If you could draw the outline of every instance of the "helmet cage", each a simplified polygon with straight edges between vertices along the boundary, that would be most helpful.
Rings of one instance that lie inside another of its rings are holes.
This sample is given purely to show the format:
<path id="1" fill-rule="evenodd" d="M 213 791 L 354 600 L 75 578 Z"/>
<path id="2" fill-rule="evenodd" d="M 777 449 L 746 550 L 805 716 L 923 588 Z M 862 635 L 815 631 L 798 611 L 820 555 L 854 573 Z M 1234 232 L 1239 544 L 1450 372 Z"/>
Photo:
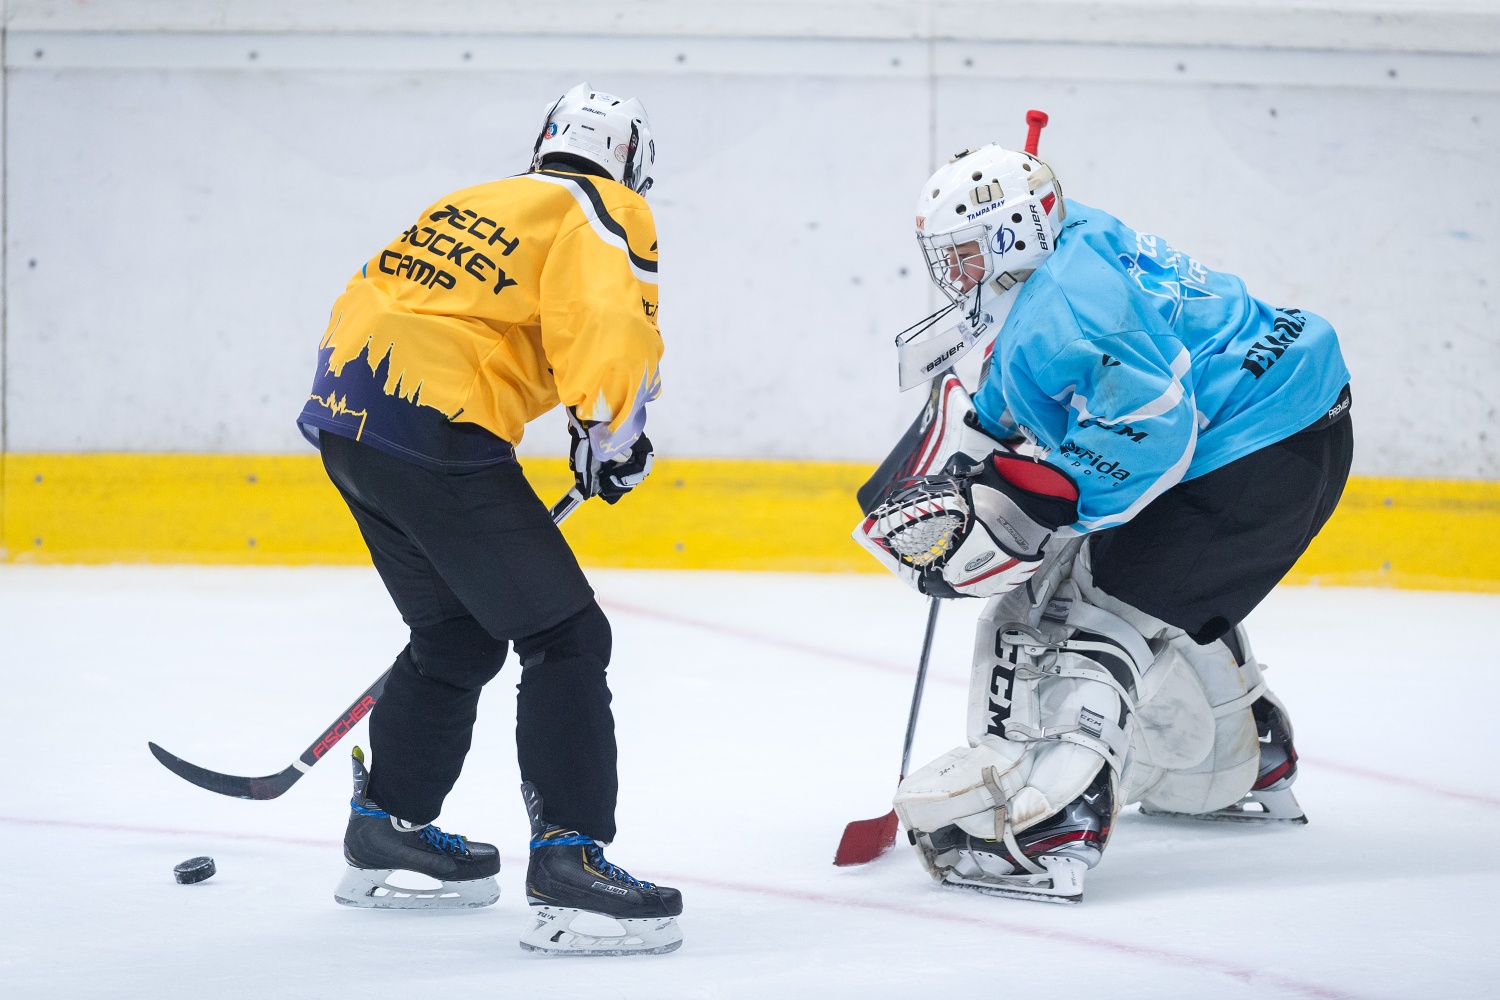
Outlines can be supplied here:
<path id="1" fill-rule="evenodd" d="M 919 232 L 917 236 L 931 279 L 948 299 L 959 305 L 974 288 L 982 285 L 994 276 L 994 258 L 990 248 L 992 230 L 989 225 L 981 223 L 934 236 Z M 966 276 L 971 281 L 966 289 L 962 282 Z"/>

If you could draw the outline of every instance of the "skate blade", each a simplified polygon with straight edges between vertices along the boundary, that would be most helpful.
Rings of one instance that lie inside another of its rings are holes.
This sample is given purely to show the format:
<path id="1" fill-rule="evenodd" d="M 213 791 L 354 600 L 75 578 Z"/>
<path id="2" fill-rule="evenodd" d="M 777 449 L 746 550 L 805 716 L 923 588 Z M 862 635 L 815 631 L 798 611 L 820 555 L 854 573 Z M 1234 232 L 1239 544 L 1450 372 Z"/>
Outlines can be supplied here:
<path id="1" fill-rule="evenodd" d="M 674 917 L 638 918 L 615 918 L 580 909 L 533 905 L 532 923 L 522 934 L 519 944 L 523 950 L 557 956 L 607 956 L 667 954 L 676 950 L 682 945 L 682 935 Z M 578 929 L 573 928 L 575 921 L 584 925 Z"/>
<path id="2" fill-rule="evenodd" d="M 349 866 L 336 889 L 333 897 L 339 904 L 362 908 L 403 909 L 444 909 L 473 908 L 491 905 L 499 899 L 500 891 L 494 877 L 460 881 L 444 881 L 403 870 L 362 869 Z M 414 887 L 435 882 L 432 888 Z"/>
<path id="3" fill-rule="evenodd" d="M 1018 873 L 1007 875 L 986 875 L 975 878 L 964 877 L 950 869 L 944 872 L 941 880 L 944 885 L 1002 897 L 1075 906 L 1083 899 L 1083 876 L 1088 866 L 1078 859 L 1058 856 L 1042 856 L 1036 861 L 1046 869 L 1044 874 Z"/>
<path id="4" fill-rule="evenodd" d="M 1142 804 L 1141 811 L 1143 815 L 1151 816 L 1190 819 L 1200 821 L 1256 824 L 1285 823 L 1304 825 L 1309 821 L 1290 789 L 1271 789 L 1249 791 L 1240 801 L 1222 809 L 1204 813 L 1188 813 L 1154 809 Z"/>

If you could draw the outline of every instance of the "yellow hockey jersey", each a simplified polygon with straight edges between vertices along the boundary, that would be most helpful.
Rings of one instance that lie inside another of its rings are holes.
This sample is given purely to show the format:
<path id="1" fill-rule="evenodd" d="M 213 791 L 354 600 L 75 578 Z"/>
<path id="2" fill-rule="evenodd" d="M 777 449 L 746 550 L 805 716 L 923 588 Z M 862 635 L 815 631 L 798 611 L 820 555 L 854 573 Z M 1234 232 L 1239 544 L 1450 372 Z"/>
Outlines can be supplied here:
<path id="1" fill-rule="evenodd" d="M 551 168 L 459 190 L 426 209 L 415 223 L 362 267 L 336 301 L 319 352 L 317 374 L 298 424 L 348 436 L 429 468 L 459 470 L 509 459 L 526 423 L 560 403 L 575 408 L 581 420 L 598 422 L 591 435 L 605 458 L 629 448 L 645 423 L 644 404 L 659 393 L 658 363 L 663 349 L 657 325 L 657 245 L 652 213 L 641 196 L 612 180 Z"/>

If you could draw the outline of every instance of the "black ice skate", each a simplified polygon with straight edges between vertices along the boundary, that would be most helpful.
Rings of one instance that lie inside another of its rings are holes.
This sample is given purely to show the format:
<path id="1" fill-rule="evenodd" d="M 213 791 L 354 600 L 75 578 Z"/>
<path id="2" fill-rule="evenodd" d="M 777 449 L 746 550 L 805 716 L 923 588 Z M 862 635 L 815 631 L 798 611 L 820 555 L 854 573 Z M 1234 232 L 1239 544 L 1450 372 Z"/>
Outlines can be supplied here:
<path id="1" fill-rule="evenodd" d="M 528 900 L 534 909 L 532 922 L 519 941 L 524 950 L 560 955 L 666 954 L 679 948 L 683 938 L 674 918 L 682 912 L 681 894 L 676 889 L 638 880 L 605 860 L 601 846 L 589 837 L 544 822 L 541 818 L 541 797 L 529 782 L 521 786 L 533 830 L 526 884 Z"/>
<path id="2" fill-rule="evenodd" d="M 1042 823 L 1001 840 L 989 840 L 972 835 L 953 825 L 928 834 L 908 834 L 914 845 L 925 855 L 929 869 L 942 884 L 1001 896 L 1064 904 L 1081 903 L 1084 873 L 1098 863 L 1110 835 L 1114 811 L 1109 767 L 1102 767 L 1089 788 L 1065 808 Z"/>
<path id="3" fill-rule="evenodd" d="M 361 749 L 353 748 L 354 791 L 343 850 L 349 867 L 335 892 L 335 900 L 344 905 L 375 908 L 424 909 L 477 907 L 491 905 L 500 898 L 495 876 L 501 865 L 496 847 L 443 832 L 431 824 L 416 826 L 392 816 L 364 796 L 368 778 Z"/>
<path id="4" fill-rule="evenodd" d="M 1258 823 L 1275 822 L 1305 824 L 1309 821 L 1290 788 L 1296 778 L 1298 756 L 1293 742 L 1291 728 L 1282 707 L 1273 697 L 1262 696 L 1251 706 L 1260 745 L 1260 760 L 1257 779 L 1250 791 L 1237 802 L 1221 809 L 1205 813 L 1179 813 L 1141 808 L 1144 815 L 1179 817 L 1213 821 Z"/>

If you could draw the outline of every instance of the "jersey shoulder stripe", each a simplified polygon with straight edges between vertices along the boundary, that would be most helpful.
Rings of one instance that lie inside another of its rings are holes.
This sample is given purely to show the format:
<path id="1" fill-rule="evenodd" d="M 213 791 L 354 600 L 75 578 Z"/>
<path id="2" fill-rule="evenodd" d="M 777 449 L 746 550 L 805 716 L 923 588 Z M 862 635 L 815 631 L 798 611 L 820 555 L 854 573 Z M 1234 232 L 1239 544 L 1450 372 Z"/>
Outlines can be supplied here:
<path id="1" fill-rule="evenodd" d="M 633 272 L 638 280 L 653 285 L 658 283 L 657 262 L 639 255 L 631 247 L 626 229 L 610 213 L 597 187 L 583 175 L 557 174 L 543 171 L 525 174 L 521 176 L 563 187 L 570 192 L 579 205 L 595 234 L 604 242 L 621 250 L 626 254 Z"/>

